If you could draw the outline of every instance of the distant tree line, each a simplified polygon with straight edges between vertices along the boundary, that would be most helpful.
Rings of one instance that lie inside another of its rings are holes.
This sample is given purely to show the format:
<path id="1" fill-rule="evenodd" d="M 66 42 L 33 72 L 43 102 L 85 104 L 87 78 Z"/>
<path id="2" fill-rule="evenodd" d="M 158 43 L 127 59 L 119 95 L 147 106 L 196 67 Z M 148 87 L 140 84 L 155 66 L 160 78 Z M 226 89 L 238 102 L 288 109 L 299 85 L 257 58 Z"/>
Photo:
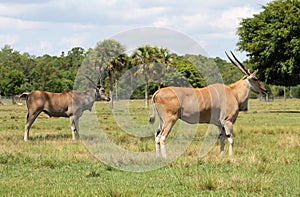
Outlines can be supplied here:
<path id="1" fill-rule="evenodd" d="M 62 52 L 60 56 L 55 56 L 45 55 L 36 57 L 26 53 L 21 53 L 6 45 L 0 50 L 0 95 L 7 96 L 17 95 L 23 92 L 29 92 L 36 89 L 55 92 L 60 92 L 71 89 L 81 89 L 76 82 L 77 72 L 85 65 L 89 66 L 85 74 L 89 76 L 94 75 L 95 83 L 101 83 L 110 93 L 111 97 L 115 99 L 130 98 L 149 98 L 159 87 L 170 86 L 203 87 L 209 84 L 218 82 L 229 84 L 234 82 L 241 78 L 242 74 L 232 65 L 219 57 L 215 58 L 210 58 L 200 55 L 192 55 L 188 54 L 181 56 L 170 52 L 165 48 L 159 48 L 155 46 L 140 46 L 130 54 L 126 54 L 126 48 L 116 41 L 107 39 L 99 42 L 95 48 L 86 50 L 80 47 L 75 47 L 66 53 Z M 267 86 L 272 94 L 276 96 L 282 94 L 282 88 L 277 86 Z M 292 88 L 290 95 L 294 97 L 300 97 L 299 86 Z M 148 104 L 146 99 L 146 107 Z"/>

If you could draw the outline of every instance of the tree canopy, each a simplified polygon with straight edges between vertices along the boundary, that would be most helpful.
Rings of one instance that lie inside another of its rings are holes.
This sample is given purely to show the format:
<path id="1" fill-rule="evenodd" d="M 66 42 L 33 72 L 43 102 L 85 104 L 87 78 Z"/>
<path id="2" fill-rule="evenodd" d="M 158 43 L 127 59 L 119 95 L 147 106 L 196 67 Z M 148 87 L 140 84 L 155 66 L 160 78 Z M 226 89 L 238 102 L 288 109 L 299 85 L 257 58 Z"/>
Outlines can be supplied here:
<path id="1" fill-rule="evenodd" d="M 81 90 L 80 84 L 81 80 L 77 73 L 81 69 L 86 66 L 87 73 L 82 73 L 91 77 L 98 83 L 111 90 L 111 97 L 113 90 L 117 90 L 118 80 L 121 77 L 127 81 L 120 81 L 123 90 L 120 90 L 120 99 L 125 97 L 121 95 L 127 94 L 130 90 L 128 81 L 143 80 L 138 83 L 149 85 L 147 93 L 145 87 L 136 87 L 138 91 L 134 91 L 133 95 L 128 95 L 132 98 L 144 98 L 146 93 L 150 95 L 161 86 L 177 86 L 202 87 L 211 83 L 215 82 L 217 77 L 223 77 L 223 81 L 217 81 L 229 84 L 242 77 L 228 62 L 219 58 L 208 58 L 201 55 L 191 55 L 179 56 L 176 54 L 170 53 L 168 49 L 154 46 L 144 46 L 138 47 L 129 57 L 125 52 L 125 48 L 118 42 L 111 40 L 105 40 L 98 43 L 96 48 L 85 50 L 80 47 L 75 47 L 66 53 L 62 52 L 60 56 L 51 56 L 47 54 L 38 57 L 32 56 L 27 53 L 22 54 L 8 46 L 4 46 L 0 51 L 0 95 L 9 96 L 17 95 L 23 92 L 29 92 L 35 89 L 56 92 L 60 92 L 71 89 L 77 89 Z M 128 75 L 128 78 L 124 77 L 126 70 Z M 222 71 L 222 76 L 217 71 Z M 139 78 L 133 77 L 139 75 Z M 202 76 L 204 72 L 205 78 Z"/>
<path id="2" fill-rule="evenodd" d="M 111 99 L 110 106 L 112 109 L 113 107 L 113 87 L 115 75 L 119 72 L 126 68 L 127 64 L 126 62 L 127 60 L 127 56 L 125 53 L 125 47 L 123 46 L 118 42 L 114 40 L 110 39 L 107 39 L 97 43 L 96 49 L 95 47 L 94 52 L 96 55 L 96 63 L 99 67 L 99 76 L 101 76 L 103 72 L 107 74 L 108 76 L 110 94 L 109 94 Z"/>
<path id="3" fill-rule="evenodd" d="M 120 99 L 125 98 L 144 98 L 148 95 L 152 95 L 158 88 L 166 86 L 182 86 L 199 88 L 214 83 L 221 83 L 230 84 L 241 78 L 242 74 L 233 66 L 225 60 L 218 57 L 214 58 L 210 58 L 200 55 L 193 55 L 187 54 L 182 56 L 172 53 L 170 53 L 168 49 L 155 46 L 140 46 L 130 54 L 125 54 L 125 48 L 118 42 L 111 40 L 105 40 L 98 43 L 96 49 L 89 49 L 85 50 L 80 47 L 76 47 L 67 52 L 62 52 L 60 56 L 52 56 L 47 54 L 36 57 L 26 53 L 21 53 L 6 45 L 0 51 L 0 95 L 7 96 L 17 95 L 23 92 L 29 92 L 35 89 L 56 92 L 60 92 L 71 89 L 82 90 L 87 87 L 83 82 L 84 74 L 90 77 L 97 83 L 111 90 L 111 94 L 116 93 Z M 274 92 L 279 94 L 281 90 L 277 88 L 273 88 Z M 81 68 L 86 70 L 88 72 L 82 72 Z"/>
<path id="4" fill-rule="evenodd" d="M 294 86 L 300 83 L 300 0 L 276 0 L 262 7 L 264 10 L 260 13 L 255 15 L 251 18 L 243 19 L 238 29 L 239 42 L 237 44 L 240 50 L 247 51 L 254 69 L 258 69 L 261 71 L 258 74 L 260 78 L 269 84 L 287 86 Z"/>

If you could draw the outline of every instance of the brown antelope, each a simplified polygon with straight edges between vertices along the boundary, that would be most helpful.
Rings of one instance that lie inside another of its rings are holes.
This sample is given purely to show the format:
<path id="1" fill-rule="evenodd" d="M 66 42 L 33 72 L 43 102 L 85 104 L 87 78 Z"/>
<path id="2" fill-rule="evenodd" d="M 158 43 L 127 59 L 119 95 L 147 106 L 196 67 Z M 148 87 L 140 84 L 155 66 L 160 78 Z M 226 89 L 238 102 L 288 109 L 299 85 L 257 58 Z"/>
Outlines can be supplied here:
<path id="1" fill-rule="evenodd" d="M 48 92 L 42 91 L 37 90 L 30 93 L 25 93 L 20 96 L 20 98 L 26 98 L 27 105 L 28 111 L 25 129 L 24 137 L 24 141 L 27 141 L 29 137 L 29 131 L 31 126 L 37 117 L 41 112 L 45 112 L 47 114 L 51 117 L 70 117 L 70 121 L 72 133 L 72 139 L 75 139 L 79 137 L 79 119 L 85 110 L 91 110 L 95 101 L 99 97 L 109 102 L 110 98 L 105 94 L 104 88 L 95 86 L 94 84 L 94 88 L 83 92 L 78 92 L 74 90 L 70 90 L 59 93 Z"/>
<path id="2" fill-rule="evenodd" d="M 166 87 L 160 89 L 155 92 L 152 98 L 153 106 L 153 113 L 150 119 L 150 123 L 154 124 L 155 118 L 155 108 L 161 122 L 155 134 L 156 150 L 156 156 L 158 157 L 161 153 L 163 158 L 166 158 L 166 139 L 176 121 L 179 119 L 191 124 L 202 123 L 207 123 L 216 125 L 219 129 L 220 133 L 220 153 L 223 153 L 225 142 L 225 135 L 228 139 L 229 145 L 229 155 L 233 155 L 233 146 L 234 142 L 233 135 L 233 125 L 237 118 L 239 111 L 246 111 L 248 108 L 248 98 L 251 90 L 256 93 L 267 93 L 266 89 L 258 80 L 256 76 L 257 70 L 251 74 L 239 60 L 231 53 L 235 60 L 234 61 L 226 54 L 229 59 L 244 75 L 242 79 L 230 85 L 220 84 L 213 84 L 203 88 Z"/>

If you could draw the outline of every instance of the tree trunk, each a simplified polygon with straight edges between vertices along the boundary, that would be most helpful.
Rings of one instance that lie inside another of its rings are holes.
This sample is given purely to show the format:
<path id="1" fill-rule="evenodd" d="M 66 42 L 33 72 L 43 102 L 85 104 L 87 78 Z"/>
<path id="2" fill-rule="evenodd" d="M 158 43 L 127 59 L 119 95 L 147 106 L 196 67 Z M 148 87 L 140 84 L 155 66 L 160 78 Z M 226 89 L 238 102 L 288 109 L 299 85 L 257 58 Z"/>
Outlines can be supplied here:
<path id="1" fill-rule="evenodd" d="M 145 84 L 146 82 L 145 89 L 145 108 L 148 108 L 149 104 L 148 93 L 148 77 L 149 76 L 145 75 Z"/>
<path id="2" fill-rule="evenodd" d="M 292 98 L 293 98 L 292 89 L 292 85 L 290 88 L 289 97 Z"/>
<path id="3" fill-rule="evenodd" d="M 157 83 L 158 81 L 158 89 L 162 88 L 161 87 L 161 83 L 162 73 L 158 78 Z"/>
<path id="4" fill-rule="evenodd" d="M 15 103 L 16 105 L 15 96 L 12 96 L 12 102 L 13 106 Z"/>
<path id="5" fill-rule="evenodd" d="M 162 88 L 161 87 L 161 81 L 159 79 L 158 84 L 158 89 Z"/>
<path id="6" fill-rule="evenodd" d="M 286 101 L 286 86 L 283 87 L 284 95 L 284 101 Z"/>
<path id="7" fill-rule="evenodd" d="M 109 78 L 110 88 L 110 100 L 111 98 L 110 105 L 110 109 L 113 109 L 113 78 L 111 74 L 109 74 Z"/>
<path id="8" fill-rule="evenodd" d="M 116 79 L 115 82 L 115 88 L 116 86 L 115 93 L 115 97 L 116 101 L 119 100 L 118 95 L 118 79 Z"/>

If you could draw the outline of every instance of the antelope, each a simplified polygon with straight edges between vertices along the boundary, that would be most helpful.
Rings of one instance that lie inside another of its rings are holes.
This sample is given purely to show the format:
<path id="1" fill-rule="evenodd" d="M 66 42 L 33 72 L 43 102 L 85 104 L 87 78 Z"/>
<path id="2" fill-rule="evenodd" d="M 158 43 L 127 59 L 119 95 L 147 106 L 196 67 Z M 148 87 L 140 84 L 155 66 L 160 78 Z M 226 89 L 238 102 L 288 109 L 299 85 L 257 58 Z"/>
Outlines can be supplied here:
<path id="1" fill-rule="evenodd" d="M 24 141 L 27 141 L 29 137 L 29 131 L 31 126 L 40 113 L 43 112 L 52 117 L 70 117 L 70 122 L 73 140 L 78 139 L 79 135 L 79 119 L 82 115 L 85 110 L 91 110 L 96 99 L 99 97 L 104 100 L 109 101 L 110 99 L 106 94 L 103 87 L 94 85 L 94 88 L 91 89 L 84 92 L 79 92 L 74 90 L 70 90 L 58 93 L 49 92 L 37 90 L 33 91 L 30 93 L 24 93 L 19 97 L 20 99 L 25 98 L 27 104 L 28 112 L 25 126 Z"/>
<path id="2" fill-rule="evenodd" d="M 191 124 L 204 123 L 212 124 L 218 127 L 220 134 L 220 154 L 224 153 L 225 139 L 225 135 L 228 139 L 229 145 L 229 155 L 233 154 L 234 137 L 233 132 L 233 126 L 238 116 L 239 111 L 248 111 L 248 100 L 250 91 L 257 93 L 263 93 L 267 94 L 267 90 L 259 81 L 256 76 L 258 69 L 251 74 L 242 63 L 231 53 L 234 59 L 233 61 L 226 52 L 225 52 L 230 62 L 238 68 L 244 75 L 241 79 L 230 85 L 220 84 L 214 84 L 201 88 L 169 87 L 162 88 L 156 91 L 152 97 L 153 111 L 149 121 L 152 125 L 155 121 L 155 110 L 158 115 L 160 121 L 158 129 L 155 133 L 156 157 L 160 157 L 160 153 L 163 158 L 166 158 L 166 140 L 172 128 L 178 119 Z"/>

